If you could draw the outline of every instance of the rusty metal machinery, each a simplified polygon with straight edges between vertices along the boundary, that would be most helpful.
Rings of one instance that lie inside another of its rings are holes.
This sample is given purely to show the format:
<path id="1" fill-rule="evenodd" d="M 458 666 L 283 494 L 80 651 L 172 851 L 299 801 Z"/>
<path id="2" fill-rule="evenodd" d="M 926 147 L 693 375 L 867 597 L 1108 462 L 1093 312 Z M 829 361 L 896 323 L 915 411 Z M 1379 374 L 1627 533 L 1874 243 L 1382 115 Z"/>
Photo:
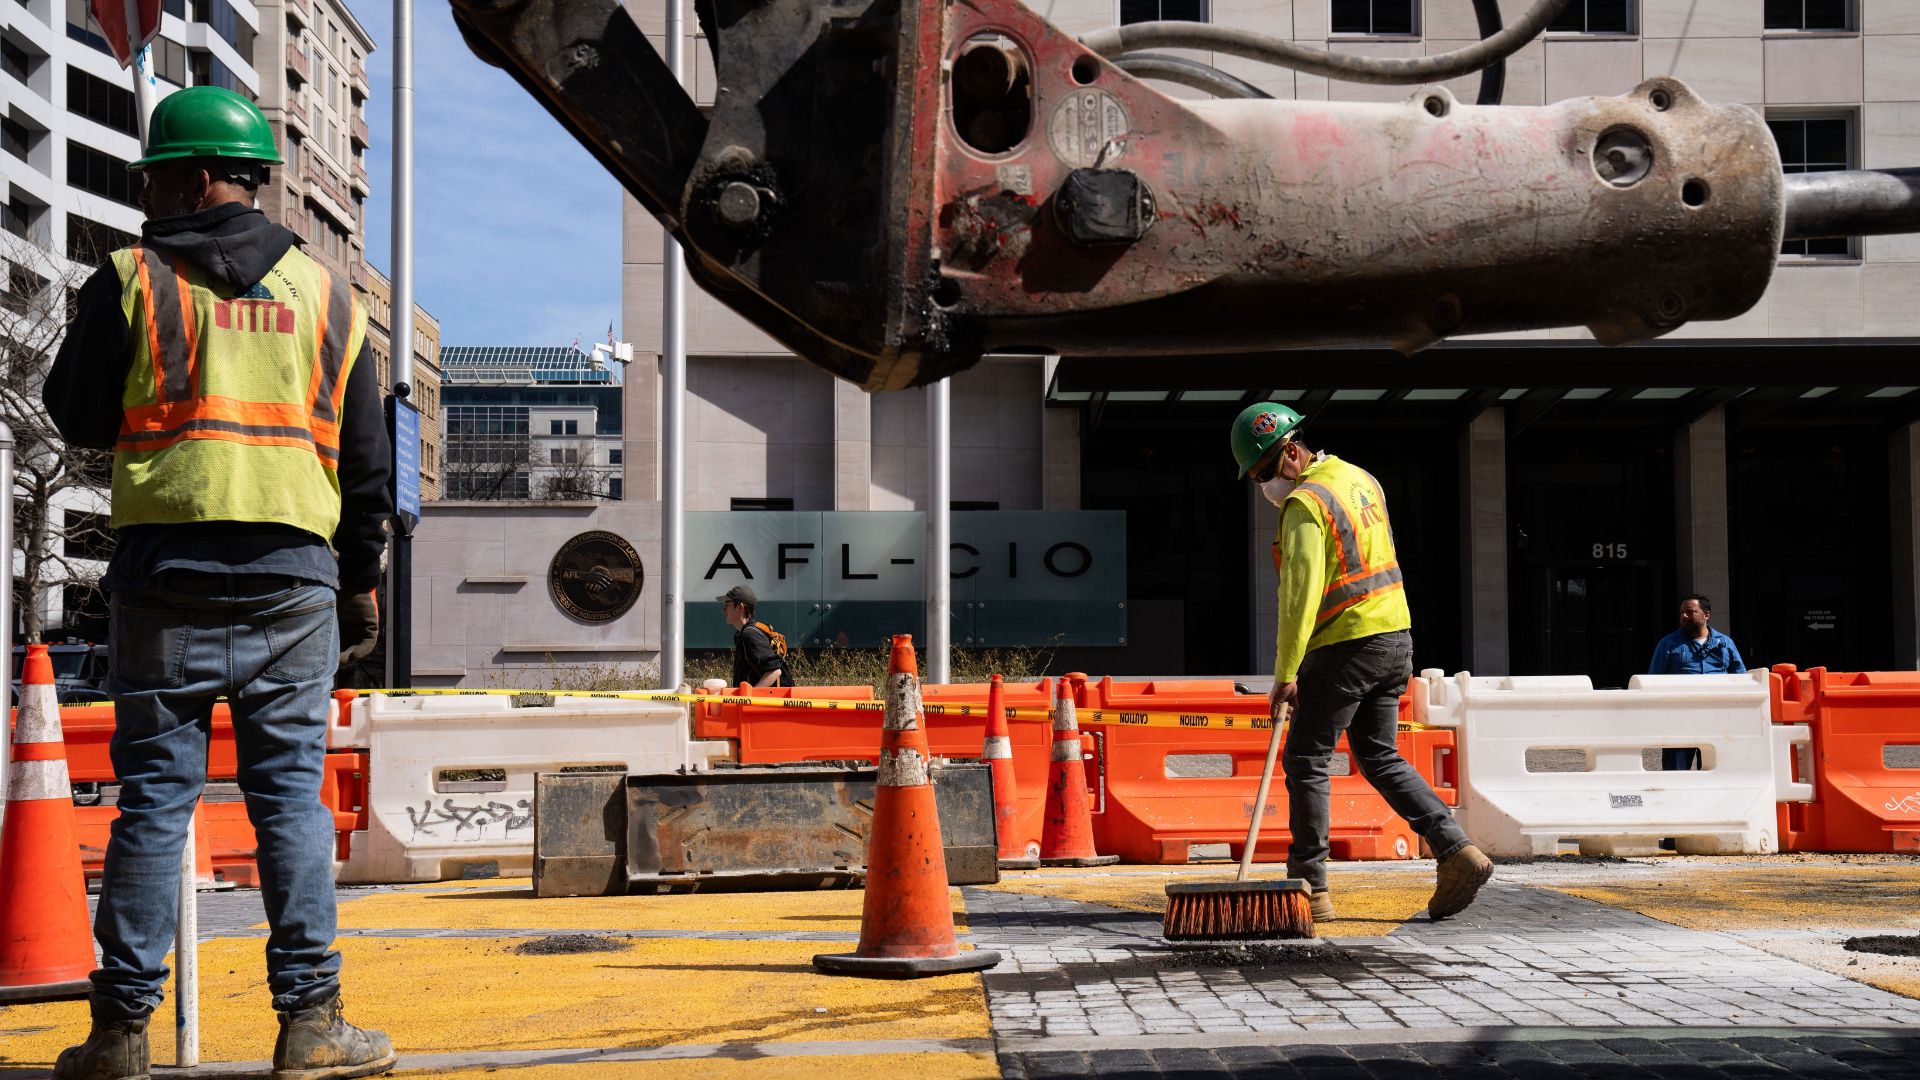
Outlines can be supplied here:
<path id="1" fill-rule="evenodd" d="M 1471 106 L 1430 85 L 1393 104 L 1248 100 L 1246 83 L 1176 57 L 1131 55 L 1120 31 L 1079 42 L 1016 0 L 704 0 L 697 9 L 714 55 L 718 90 L 710 115 L 694 107 L 618 0 L 452 0 L 469 45 L 531 91 L 685 245 L 690 275 L 717 298 L 809 360 L 873 391 L 942 379 L 990 352 L 1165 356 L 1380 343 L 1410 354 L 1452 335 L 1580 325 L 1614 346 L 1655 337 L 1694 319 L 1729 319 L 1749 309 L 1766 289 L 1783 237 L 1920 230 L 1920 203 L 1911 171 L 1785 178 L 1767 126 L 1751 108 L 1708 104 L 1676 79 L 1653 78 L 1626 94 L 1531 107 Z M 1220 100 L 1174 100 L 1142 80 L 1151 76 L 1207 86 Z"/>

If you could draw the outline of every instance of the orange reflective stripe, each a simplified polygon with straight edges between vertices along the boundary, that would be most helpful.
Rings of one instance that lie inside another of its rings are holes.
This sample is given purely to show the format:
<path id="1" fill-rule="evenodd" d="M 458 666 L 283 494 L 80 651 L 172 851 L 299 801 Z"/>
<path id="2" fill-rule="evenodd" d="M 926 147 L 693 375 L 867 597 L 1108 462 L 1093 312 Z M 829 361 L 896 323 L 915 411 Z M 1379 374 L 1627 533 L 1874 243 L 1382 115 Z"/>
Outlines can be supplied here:
<path id="1" fill-rule="evenodd" d="M 122 437 L 115 449 L 120 452 L 149 452 L 164 449 L 189 439 L 209 439 L 255 445 L 285 446 L 314 452 L 327 470 L 337 468 L 338 450 L 317 445 L 303 429 L 257 428 L 209 418 L 197 418 L 175 430 L 150 432 Z"/>
<path id="2" fill-rule="evenodd" d="M 146 248 L 136 246 L 131 249 L 133 256 L 150 361 L 153 377 L 153 395 L 155 400 L 162 401 L 167 400 L 165 381 L 167 366 L 161 347 L 159 316 L 155 309 L 156 298 L 151 282 L 151 271 L 146 258 Z"/>
<path id="3" fill-rule="evenodd" d="M 1324 589 L 1316 620 L 1316 625 L 1322 625 L 1340 613 L 1369 598 L 1402 586 L 1403 577 L 1396 560 L 1377 566 L 1368 564 L 1365 550 L 1346 506 L 1330 488 L 1318 483 L 1307 482 L 1297 485 L 1296 491 L 1310 498 L 1321 507 L 1328 521 L 1335 549 L 1335 561 L 1341 572 L 1331 577 Z"/>
<path id="4" fill-rule="evenodd" d="M 262 403 L 215 396 L 176 402 L 170 402 L 125 410 L 127 430 L 134 432 L 160 431 L 178 427 L 196 418 L 209 418 L 247 425 L 285 427 L 309 430 L 310 417 L 300 406 L 292 403 Z"/>
<path id="5" fill-rule="evenodd" d="M 348 358 L 346 354 L 353 327 L 353 303 L 350 288 L 343 282 L 334 281 L 325 269 L 320 269 L 327 292 L 327 305 L 318 348 L 312 387 L 312 414 L 316 419 L 327 422 L 338 422 L 344 393 L 344 380 L 340 378 Z"/>

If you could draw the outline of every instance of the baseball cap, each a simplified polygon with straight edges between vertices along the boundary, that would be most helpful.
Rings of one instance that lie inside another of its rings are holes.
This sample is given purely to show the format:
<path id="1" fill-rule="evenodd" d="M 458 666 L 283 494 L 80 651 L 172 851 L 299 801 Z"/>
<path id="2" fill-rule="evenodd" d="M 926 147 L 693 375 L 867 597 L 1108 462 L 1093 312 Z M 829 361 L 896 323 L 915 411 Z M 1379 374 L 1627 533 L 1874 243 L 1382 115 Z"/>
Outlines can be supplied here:
<path id="1" fill-rule="evenodd" d="M 751 606 L 757 606 L 757 596 L 751 588 L 743 585 L 738 585 L 731 588 L 724 594 L 714 599 L 724 602 L 736 602 Z"/>

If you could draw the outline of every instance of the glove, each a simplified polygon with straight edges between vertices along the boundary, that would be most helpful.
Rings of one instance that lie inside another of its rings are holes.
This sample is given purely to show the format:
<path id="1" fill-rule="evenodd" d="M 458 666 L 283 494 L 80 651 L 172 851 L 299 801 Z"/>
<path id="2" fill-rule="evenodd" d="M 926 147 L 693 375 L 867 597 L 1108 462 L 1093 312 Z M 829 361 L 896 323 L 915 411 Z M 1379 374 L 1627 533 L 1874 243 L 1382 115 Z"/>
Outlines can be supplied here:
<path id="1" fill-rule="evenodd" d="M 376 592 L 370 591 L 340 598 L 337 604 L 337 613 L 342 651 L 338 665 L 343 669 L 368 658 L 374 651 L 379 640 L 380 620 Z"/>

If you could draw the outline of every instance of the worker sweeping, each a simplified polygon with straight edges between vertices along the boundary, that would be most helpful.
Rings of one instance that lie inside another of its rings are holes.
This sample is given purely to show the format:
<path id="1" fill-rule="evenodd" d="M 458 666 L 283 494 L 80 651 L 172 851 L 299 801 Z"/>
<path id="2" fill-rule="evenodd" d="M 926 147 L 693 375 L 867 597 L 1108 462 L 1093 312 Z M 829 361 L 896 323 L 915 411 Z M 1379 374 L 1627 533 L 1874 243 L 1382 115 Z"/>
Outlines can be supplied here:
<path id="1" fill-rule="evenodd" d="M 1493 864 L 1469 839 L 1428 784 L 1397 751 L 1397 703 L 1412 674 L 1411 619 L 1382 488 L 1369 473 L 1338 458 L 1309 450 L 1299 437 L 1306 420 L 1286 405 L 1264 401 L 1241 411 L 1231 430 L 1231 447 L 1240 469 L 1282 513 L 1274 551 L 1280 582 L 1274 682 L 1270 697 L 1271 713 L 1277 721 L 1285 705 L 1293 708 L 1281 758 L 1290 804 L 1291 841 L 1287 875 L 1307 881 L 1316 923 L 1335 918 L 1324 866 L 1330 853 L 1330 760 L 1342 732 L 1347 734 L 1352 760 L 1365 778 L 1427 843 L 1439 860 L 1438 885 L 1428 905 L 1430 919 L 1444 919 L 1465 909 L 1492 874 Z"/>

